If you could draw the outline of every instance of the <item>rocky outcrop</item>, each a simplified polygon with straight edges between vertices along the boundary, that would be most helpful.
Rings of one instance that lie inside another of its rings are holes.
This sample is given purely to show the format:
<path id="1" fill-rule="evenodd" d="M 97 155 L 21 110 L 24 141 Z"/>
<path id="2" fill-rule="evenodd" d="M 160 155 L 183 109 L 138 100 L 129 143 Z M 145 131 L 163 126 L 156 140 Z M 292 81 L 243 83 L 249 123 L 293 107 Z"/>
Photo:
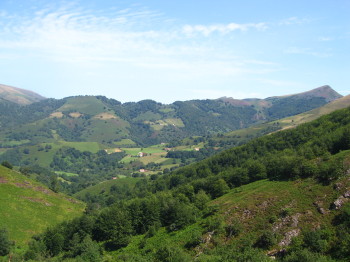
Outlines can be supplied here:
<path id="1" fill-rule="evenodd" d="M 285 233 L 283 238 L 279 243 L 278 245 L 281 247 L 284 247 L 290 245 L 291 242 L 293 237 L 295 237 L 299 235 L 301 231 L 298 227 L 297 229 L 294 229 Z"/>
<path id="2" fill-rule="evenodd" d="M 336 210 L 341 208 L 344 204 L 350 200 L 350 190 L 347 190 L 344 194 L 337 198 L 331 205 L 330 209 L 336 209 Z"/>

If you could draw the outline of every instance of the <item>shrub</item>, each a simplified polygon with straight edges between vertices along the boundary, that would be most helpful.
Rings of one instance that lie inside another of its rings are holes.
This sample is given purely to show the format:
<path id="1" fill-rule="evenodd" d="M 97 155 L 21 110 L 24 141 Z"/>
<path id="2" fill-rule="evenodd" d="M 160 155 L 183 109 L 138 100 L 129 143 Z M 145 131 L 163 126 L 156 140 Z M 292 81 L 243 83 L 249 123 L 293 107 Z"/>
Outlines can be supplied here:
<path id="1" fill-rule="evenodd" d="M 275 236 L 273 232 L 269 231 L 265 231 L 258 239 L 255 245 L 255 246 L 260 248 L 267 249 L 271 247 L 277 243 L 276 237 Z"/>
<path id="2" fill-rule="evenodd" d="M 13 165 L 11 163 L 7 161 L 3 161 L 1 164 L 3 166 L 10 169 L 13 169 Z"/>
<path id="3" fill-rule="evenodd" d="M 225 227 L 226 235 L 227 237 L 238 236 L 242 230 L 243 228 L 241 223 L 238 219 L 234 219 L 230 224 Z"/>
<path id="4" fill-rule="evenodd" d="M 11 243 L 8 236 L 8 231 L 5 229 L 0 229 L 0 256 L 4 256 L 10 253 Z"/>

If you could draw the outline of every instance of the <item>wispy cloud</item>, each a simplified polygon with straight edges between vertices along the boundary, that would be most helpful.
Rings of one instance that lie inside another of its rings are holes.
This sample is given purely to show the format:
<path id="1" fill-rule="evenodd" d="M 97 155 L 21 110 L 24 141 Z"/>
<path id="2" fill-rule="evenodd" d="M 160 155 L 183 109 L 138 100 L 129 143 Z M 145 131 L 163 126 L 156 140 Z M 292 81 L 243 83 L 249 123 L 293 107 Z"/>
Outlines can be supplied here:
<path id="1" fill-rule="evenodd" d="M 301 83 L 293 81 L 284 81 L 273 79 L 257 79 L 259 82 L 270 85 L 276 87 L 292 87 L 297 88 L 302 87 L 300 86 L 305 87 Z"/>
<path id="2" fill-rule="evenodd" d="M 319 39 L 318 40 L 322 42 L 326 42 L 331 41 L 334 39 L 330 37 L 326 37 L 322 36 L 324 37 L 319 37 Z"/>
<path id="3" fill-rule="evenodd" d="M 209 36 L 214 33 L 225 34 L 232 33 L 230 32 L 237 31 L 246 31 L 250 29 L 262 30 L 266 30 L 268 28 L 266 23 L 252 23 L 244 24 L 230 23 L 228 24 L 204 25 L 186 25 L 183 27 L 183 31 L 186 35 L 190 35 L 190 36 L 198 33 L 203 35 L 205 36 Z"/>
<path id="4" fill-rule="evenodd" d="M 6 53 L 21 54 L 35 56 L 39 59 L 51 60 L 55 62 L 75 64 L 84 67 L 91 65 L 95 67 L 107 63 L 127 64 L 133 66 L 147 68 L 165 68 L 192 72 L 196 74 L 206 74 L 219 71 L 221 75 L 232 75 L 256 72 L 260 74 L 266 72 L 269 62 L 255 60 L 253 69 L 247 66 L 253 62 L 244 62 L 242 58 L 231 56 L 229 50 L 225 49 L 219 50 L 200 41 L 194 41 L 188 39 L 188 35 L 198 34 L 208 36 L 214 33 L 227 34 L 234 31 L 263 30 L 267 28 L 265 23 L 253 23 L 241 24 L 231 23 L 224 25 L 210 25 L 206 26 L 196 25 L 187 25 L 183 26 L 174 24 L 167 30 L 153 26 L 157 24 L 167 23 L 168 19 L 158 13 L 143 9 L 123 9 L 108 13 L 86 10 L 70 6 L 61 8 L 49 8 L 38 10 L 34 14 L 18 16 L 14 19 L 3 12 L 3 26 L 0 30 L 0 46 Z M 260 66 L 264 68 L 255 68 Z"/>
<path id="5" fill-rule="evenodd" d="M 293 17 L 289 17 L 289 18 L 281 20 L 278 24 L 282 26 L 289 25 L 301 25 L 307 23 L 309 23 L 311 20 L 307 18 Z"/>
<path id="6" fill-rule="evenodd" d="M 296 54 L 312 56 L 322 58 L 327 58 L 332 56 L 332 53 L 328 51 L 316 51 L 311 48 L 303 48 L 295 47 L 291 47 L 286 50 L 285 49 L 285 53 L 292 54 Z"/>

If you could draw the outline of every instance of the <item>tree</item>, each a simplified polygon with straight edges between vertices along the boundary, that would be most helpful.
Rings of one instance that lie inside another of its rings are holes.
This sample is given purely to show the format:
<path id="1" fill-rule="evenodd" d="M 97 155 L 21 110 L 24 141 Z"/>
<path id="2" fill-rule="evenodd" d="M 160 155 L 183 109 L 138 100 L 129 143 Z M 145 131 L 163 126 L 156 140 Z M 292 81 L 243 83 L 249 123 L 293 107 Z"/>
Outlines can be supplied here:
<path id="1" fill-rule="evenodd" d="M 52 176 L 50 180 L 51 180 L 50 182 L 50 186 L 49 188 L 56 193 L 60 192 L 59 191 L 59 182 L 57 178 L 57 176 Z"/>
<path id="2" fill-rule="evenodd" d="M 210 200 L 210 197 L 206 194 L 204 190 L 200 190 L 194 197 L 194 199 L 193 201 L 195 206 L 200 210 L 204 210 L 207 205 L 207 204 Z"/>
<path id="3" fill-rule="evenodd" d="M 214 181 L 209 181 L 209 182 L 211 185 L 210 192 L 209 192 L 213 198 L 216 198 L 221 196 L 227 193 L 229 190 L 230 189 L 225 181 L 225 180 L 220 178 Z"/>
<path id="4" fill-rule="evenodd" d="M 47 251 L 48 251 L 51 256 L 56 256 L 63 250 L 64 242 L 65 241 L 64 236 L 60 233 L 58 228 L 54 228 L 56 229 L 48 229 L 45 234 L 43 240 L 46 246 Z"/>
<path id="5" fill-rule="evenodd" d="M 13 169 L 13 165 L 9 162 L 7 161 L 3 161 L 1 164 L 1 165 L 10 169 Z"/>
<path id="6" fill-rule="evenodd" d="M 133 230 L 131 222 L 130 213 L 122 207 L 114 206 L 108 209 L 107 209 L 100 214 L 95 223 L 93 231 L 93 238 L 98 241 L 108 241 L 107 246 L 112 249 L 119 248 L 125 246 L 129 243 L 131 235 Z"/>
<path id="7" fill-rule="evenodd" d="M 277 241 L 275 236 L 273 232 L 269 231 L 265 231 L 259 238 L 256 243 L 255 246 L 258 247 L 265 249 L 269 249 L 270 248 L 274 245 L 275 245 Z"/>
<path id="8" fill-rule="evenodd" d="M 11 241 L 9 239 L 8 235 L 8 231 L 4 228 L 2 229 L 0 229 L 0 256 L 4 256 L 9 254 L 11 247 Z"/>
<path id="9" fill-rule="evenodd" d="M 83 260 L 84 261 L 92 261 L 90 262 L 100 261 L 101 257 L 100 247 L 99 246 L 96 242 L 91 239 L 90 235 L 86 235 L 86 236 L 83 240 L 79 246 L 81 255 L 80 256 Z"/>

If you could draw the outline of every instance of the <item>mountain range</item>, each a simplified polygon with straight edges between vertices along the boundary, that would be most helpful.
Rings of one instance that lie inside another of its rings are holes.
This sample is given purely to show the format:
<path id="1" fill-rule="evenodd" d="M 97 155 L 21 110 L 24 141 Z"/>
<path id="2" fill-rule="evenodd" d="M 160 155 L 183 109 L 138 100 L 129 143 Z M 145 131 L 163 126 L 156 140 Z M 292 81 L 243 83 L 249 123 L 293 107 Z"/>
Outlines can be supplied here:
<path id="1" fill-rule="evenodd" d="M 0 136 L 0 141 L 31 141 L 27 143 L 48 142 L 59 140 L 82 142 L 96 142 L 110 146 L 116 143 L 132 143 L 142 147 L 161 143 L 165 143 L 191 136 L 202 136 L 227 132 L 248 127 L 259 123 L 266 122 L 298 114 L 321 106 L 342 96 L 328 86 L 323 86 L 304 93 L 263 99 L 248 99 L 238 100 L 231 98 L 223 98 L 212 100 L 204 100 L 178 101 L 168 105 L 163 104 L 150 100 L 145 100 L 138 102 L 120 103 L 119 101 L 101 96 L 80 96 L 61 99 L 46 99 L 31 92 L 8 87 L 0 95 L 3 101 L 0 105 L 0 125 L 2 129 Z M 24 98 L 27 104 L 15 99 L 19 95 L 18 91 Z"/>
<path id="2" fill-rule="evenodd" d="M 18 90 L 9 88 L 0 100 L 0 163 L 0 195 L 1 199 L 0 220 L 5 229 L 0 228 L 0 256 L 9 254 L 4 261 L 184 261 L 268 261 L 272 258 L 281 262 L 314 261 L 347 261 L 349 256 L 350 222 L 350 183 L 348 178 L 350 163 L 350 139 L 349 96 L 343 97 L 327 85 L 307 92 L 279 97 L 237 100 L 225 97 L 213 100 L 192 100 L 166 105 L 149 100 L 132 103 L 123 103 L 100 96 L 80 96 L 61 99 L 48 99 L 20 104 L 10 96 L 12 91 L 18 94 Z M 73 195 L 87 204 L 83 213 L 84 204 L 70 196 L 56 192 L 60 191 Z M 32 93 L 21 92 L 25 96 Z"/>

